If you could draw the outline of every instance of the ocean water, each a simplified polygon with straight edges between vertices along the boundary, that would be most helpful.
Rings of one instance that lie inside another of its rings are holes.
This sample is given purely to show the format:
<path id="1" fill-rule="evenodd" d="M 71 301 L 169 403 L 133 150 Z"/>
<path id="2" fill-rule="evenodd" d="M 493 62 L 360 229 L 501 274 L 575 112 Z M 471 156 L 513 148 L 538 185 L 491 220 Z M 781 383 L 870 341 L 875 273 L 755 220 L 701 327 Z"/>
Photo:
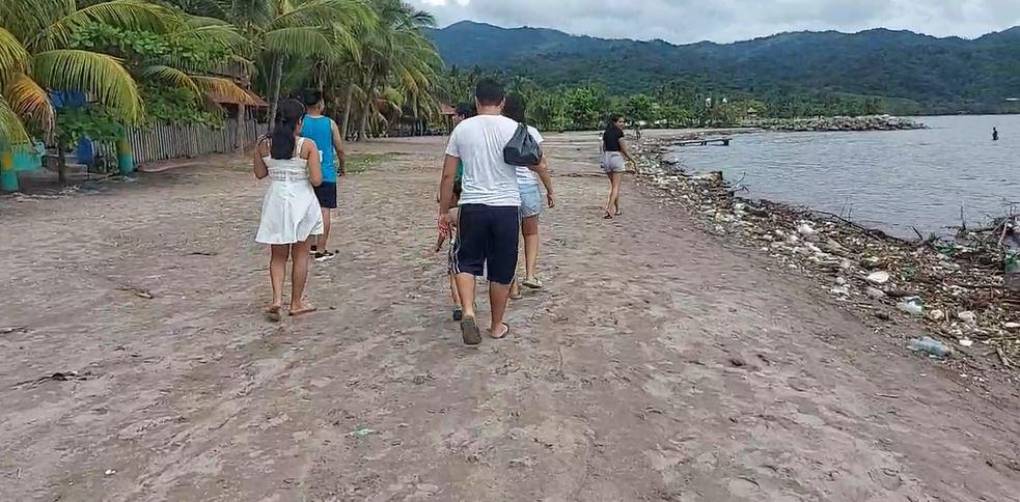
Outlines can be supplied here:
<path id="1" fill-rule="evenodd" d="M 725 179 L 748 187 L 743 197 L 769 199 L 831 212 L 902 237 L 915 237 L 912 227 L 923 233 L 952 233 L 946 227 L 961 223 L 961 209 L 968 224 L 980 224 L 1014 209 L 1020 213 L 1020 115 L 950 116 L 917 118 L 930 129 L 906 131 L 786 133 L 768 132 L 735 135 L 730 146 L 680 147 L 673 149 L 684 168 L 695 171 L 723 170 Z M 999 141 L 992 141 L 992 127 L 999 129 Z"/>

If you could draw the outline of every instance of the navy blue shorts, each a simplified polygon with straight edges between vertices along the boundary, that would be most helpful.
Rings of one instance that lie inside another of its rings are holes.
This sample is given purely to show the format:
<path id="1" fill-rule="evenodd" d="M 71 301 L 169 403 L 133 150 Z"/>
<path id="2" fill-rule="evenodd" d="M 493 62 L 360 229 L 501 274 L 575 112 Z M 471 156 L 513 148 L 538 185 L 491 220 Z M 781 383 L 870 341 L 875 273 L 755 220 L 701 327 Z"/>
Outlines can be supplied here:
<path id="1" fill-rule="evenodd" d="M 517 266 L 520 226 L 520 209 L 516 206 L 492 206 L 473 204 L 460 206 L 455 266 L 455 273 L 466 273 L 481 277 L 484 273 L 490 282 L 508 285 L 514 280 Z"/>
<path id="2" fill-rule="evenodd" d="M 323 182 L 320 186 L 314 187 L 314 191 L 319 202 L 321 208 L 328 209 L 333 209 L 337 208 L 337 184 L 334 182 Z"/>

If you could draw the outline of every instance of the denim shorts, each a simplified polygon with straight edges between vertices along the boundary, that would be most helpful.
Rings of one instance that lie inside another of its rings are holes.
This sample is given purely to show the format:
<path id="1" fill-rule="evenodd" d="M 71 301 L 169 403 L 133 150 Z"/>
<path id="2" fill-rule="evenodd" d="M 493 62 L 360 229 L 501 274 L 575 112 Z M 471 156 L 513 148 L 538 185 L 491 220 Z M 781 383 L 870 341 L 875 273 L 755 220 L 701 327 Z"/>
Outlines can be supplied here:
<path id="1" fill-rule="evenodd" d="M 521 185 L 520 187 L 521 207 L 520 205 L 521 218 L 526 218 L 539 215 L 542 211 L 542 195 L 538 185 L 539 184 Z"/>

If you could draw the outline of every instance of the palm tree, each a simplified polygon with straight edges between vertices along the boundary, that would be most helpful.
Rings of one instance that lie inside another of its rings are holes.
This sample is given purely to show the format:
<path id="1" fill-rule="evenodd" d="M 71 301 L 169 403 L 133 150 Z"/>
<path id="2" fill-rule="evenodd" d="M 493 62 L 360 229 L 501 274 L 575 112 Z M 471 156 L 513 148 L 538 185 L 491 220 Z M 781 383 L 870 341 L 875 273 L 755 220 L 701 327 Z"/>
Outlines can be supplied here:
<path id="1" fill-rule="evenodd" d="M 136 122 L 143 114 L 142 104 L 135 81 L 117 58 L 100 52 L 70 48 L 71 38 L 75 31 L 91 23 L 102 23 L 130 29 L 165 30 L 176 18 L 168 9 L 140 0 L 115 0 L 78 7 L 73 0 L 3 0 L 0 4 L 0 150 L 29 141 L 30 132 L 51 133 L 54 123 L 54 108 L 47 91 L 55 89 L 82 92 L 101 103 L 119 118 L 127 122 Z"/>
<path id="2" fill-rule="evenodd" d="M 357 76 L 348 86 L 345 112 L 343 121 L 345 128 L 349 126 L 353 103 L 360 101 L 360 123 L 357 136 L 359 140 L 366 136 L 370 120 L 375 117 L 383 123 L 387 122 L 381 109 L 407 109 L 416 116 L 429 115 L 439 107 L 434 93 L 441 61 L 435 48 L 424 34 L 422 29 L 435 26 L 435 20 L 431 14 L 414 8 L 401 0 L 375 0 L 373 5 L 379 21 L 375 28 L 360 34 L 360 61 L 350 61 L 349 67 L 353 67 Z"/>
<path id="3" fill-rule="evenodd" d="M 10 164 L 10 151 L 29 142 L 32 132 L 50 138 L 55 125 L 55 110 L 49 94 L 50 90 L 78 91 L 102 104 L 113 116 L 126 123 L 134 123 L 143 116 L 142 102 L 134 79 L 117 58 L 101 52 L 71 48 L 72 38 L 77 31 L 90 24 L 101 23 L 121 28 L 158 31 L 166 29 L 179 18 L 166 8 L 140 0 L 117 0 L 77 3 L 73 0 L 3 0 L 0 4 L 0 160 L 2 173 L 3 190 L 17 190 L 17 179 Z M 62 160 L 62 149 L 58 146 L 58 160 Z M 59 179 L 64 180 L 63 162 Z"/>
<path id="4" fill-rule="evenodd" d="M 279 99 L 284 63 L 288 57 L 301 58 L 318 55 L 327 55 L 340 48 L 355 54 L 359 50 L 354 35 L 357 30 L 374 24 L 375 19 L 372 11 L 362 0 L 255 0 L 247 2 L 233 2 L 229 19 L 236 23 L 252 44 L 253 55 L 269 62 L 270 124 L 274 120 Z"/>

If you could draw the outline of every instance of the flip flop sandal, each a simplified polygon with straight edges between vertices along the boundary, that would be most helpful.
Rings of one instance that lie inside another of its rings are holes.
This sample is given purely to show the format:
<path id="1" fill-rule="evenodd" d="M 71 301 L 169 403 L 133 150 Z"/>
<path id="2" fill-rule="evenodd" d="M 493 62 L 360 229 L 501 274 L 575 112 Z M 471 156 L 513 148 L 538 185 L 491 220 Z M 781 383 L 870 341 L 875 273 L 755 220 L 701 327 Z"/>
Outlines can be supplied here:
<path id="1" fill-rule="evenodd" d="M 466 317 L 461 320 L 462 341 L 467 345 L 477 345 L 481 343 L 481 335 L 475 319 L 471 317 Z"/>
<path id="2" fill-rule="evenodd" d="M 612 214 L 608 212 L 603 216 L 603 219 L 610 220 L 614 218 Z"/>
<path id="3" fill-rule="evenodd" d="M 526 279 L 521 283 L 522 285 L 532 289 L 541 289 L 543 286 L 542 282 L 536 278 Z"/>
<path id="4" fill-rule="evenodd" d="M 494 333 L 490 333 L 490 337 L 494 339 L 498 340 L 506 338 L 510 335 L 511 331 L 510 326 L 506 323 L 505 322 L 501 325 L 506 327 L 506 331 L 500 336 L 495 336 L 495 334 Z"/>

